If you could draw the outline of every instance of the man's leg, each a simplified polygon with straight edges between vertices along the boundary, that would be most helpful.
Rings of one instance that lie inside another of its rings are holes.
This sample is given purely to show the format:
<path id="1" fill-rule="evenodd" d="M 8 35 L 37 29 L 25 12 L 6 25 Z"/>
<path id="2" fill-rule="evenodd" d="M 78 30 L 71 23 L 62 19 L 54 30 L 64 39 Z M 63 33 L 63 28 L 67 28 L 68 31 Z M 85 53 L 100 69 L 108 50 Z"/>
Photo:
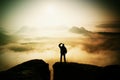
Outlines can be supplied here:
<path id="1" fill-rule="evenodd" d="M 62 62 L 62 53 L 60 56 L 60 62 Z"/>
<path id="2" fill-rule="evenodd" d="M 64 53 L 64 62 L 66 62 L 66 55 Z"/>

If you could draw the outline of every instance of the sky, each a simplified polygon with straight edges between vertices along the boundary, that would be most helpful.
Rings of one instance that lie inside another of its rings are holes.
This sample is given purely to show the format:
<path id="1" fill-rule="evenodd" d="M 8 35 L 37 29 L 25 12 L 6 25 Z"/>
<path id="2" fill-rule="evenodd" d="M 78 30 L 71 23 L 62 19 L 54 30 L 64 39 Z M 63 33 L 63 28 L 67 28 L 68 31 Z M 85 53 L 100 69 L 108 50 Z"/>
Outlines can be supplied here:
<path id="1" fill-rule="evenodd" d="M 35 36 L 32 32 L 39 32 L 34 34 L 38 34 L 36 35 L 41 36 L 43 35 L 47 37 L 50 36 L 51 36 L 54 34 L 58 34 L 57 36 L 63 36 L 62 32 L 66 34 L 65 38 L 67 35 L 67 32 L 65 31 L 74 26 L 84 27 L 88 29 L 89 30 L 95 31 L 95 29 L 94 27 L 99 24 L 116 20 L 117 13 L 114 10 L 105 9 L 103 6 L 107 6 L 106 1 L 101 2 L 103 1 L 91 0 L 1 0 L 1 22 L 0 27 L 2 27 L 10 33 L 13 34 L 18 31 L 22 29 L 33 29 L 33 30 L 30 34 L 33 36 Z M 108 6 L 110 6 L 112 2 L 110 0 L 108 3 Z M 115 12 L 115 14 L 113 14 L 113 10 Z M 46 32 L 48 32 L 47 36 L 46 34 Z M 113 16 L 114 15 L 116 16 Z M 22 31 L 21 32 L 22 34 Z"/>
<path id="2" fill-rule="evenodd" d="M 119 10 L 120 1 L 116 0 L 82 0 L 1 0 L 0 3 L 0 71 L 3 70 L 7 69 L 25 61 L 33 59 L 42 59 L 49 63 L 51 65 L 58 61 L 59 61 L 59 51 L 58 44 L 61 42 L 65 43 L 65 47 L 66 46 L 68 50 L 67 57 L 67 61 L 69 62 L 73 62 L 91 64 L 101 66 L 109 65 L 114 64 L 120 64 L 120 46 L 118 45 L 120 40 L 120 14 L 120 8 Z"/>

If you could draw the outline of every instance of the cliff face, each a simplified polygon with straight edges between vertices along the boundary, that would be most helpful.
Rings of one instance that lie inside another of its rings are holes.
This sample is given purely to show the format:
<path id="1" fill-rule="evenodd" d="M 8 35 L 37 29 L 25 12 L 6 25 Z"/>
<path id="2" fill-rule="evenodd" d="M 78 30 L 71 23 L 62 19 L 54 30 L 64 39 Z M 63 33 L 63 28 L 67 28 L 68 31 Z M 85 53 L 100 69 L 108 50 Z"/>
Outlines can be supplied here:
<path id="1" fill-rule="evenodd" d="M 48 64 L 46 63 L 42 60 L 31 60 L 26 62 L 25 62 L 14 67 L 6 71 L 1 72 L 0 74 L 0 78 L 3 80 L 50 80 L 50 73 Z"/>

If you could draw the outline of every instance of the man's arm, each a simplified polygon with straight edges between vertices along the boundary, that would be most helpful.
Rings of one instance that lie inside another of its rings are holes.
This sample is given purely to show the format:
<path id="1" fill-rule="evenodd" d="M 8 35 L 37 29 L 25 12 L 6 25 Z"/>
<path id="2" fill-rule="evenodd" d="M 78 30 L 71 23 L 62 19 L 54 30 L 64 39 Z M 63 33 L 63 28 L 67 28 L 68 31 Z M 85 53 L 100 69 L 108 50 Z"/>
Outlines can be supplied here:
<path id="1" fill-rule="evenodd" d="M 61 43 L 57 46 L 61 47 L 61 44 L 63 43 Z"/>

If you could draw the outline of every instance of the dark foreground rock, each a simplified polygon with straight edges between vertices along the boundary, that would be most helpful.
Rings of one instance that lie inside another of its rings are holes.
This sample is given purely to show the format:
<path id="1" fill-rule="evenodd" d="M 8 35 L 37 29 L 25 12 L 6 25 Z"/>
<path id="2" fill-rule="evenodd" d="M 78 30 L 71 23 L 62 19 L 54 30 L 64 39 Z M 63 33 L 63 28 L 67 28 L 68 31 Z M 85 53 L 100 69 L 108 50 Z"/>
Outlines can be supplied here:
<path id="1" fill-rule="evenodd" d="M 18 65 L 8 70 L 0 72 L 0 80 L 50 80 L 50 76 L 49 65 L 42 60 L 40 60 L 34 59 L 36 60 L 31 60 Z"/>
<path id="2" fill-rule="evenodd" d="M 53 65 L 54 71 L 53 69 L 54 77 L 53 76 L 54 80 L 120 80 L 120 65 L 111 65 L 104 67 L 100 67 L 92 65 L 85 64 L 71 63 L 60 63 L 58 62 Z"/>
<path id="3" fill-rule="evenodd" d="M 85 64 L 71 63 L 60 63 L 58 62 L 53 65 L 54 71 L 54 80 L 96 80 L 98 76 L 99 72 L 102 68 L 97 66 L 89 65 Z"/>
<path id="4" fill-rule="evenodd" d="M 101 78 L 100 76 L 101 80 L 120 80 L 120 65 L 110 65 L 105 67 L 104 67 L 101 72 Z"/>
<path id="5" fill-rule="evenodd" d="M 111 65 L 103 67 L 95 66 L 96 65 L 83 64 L 73 63 L 69 62 L 65 63 L 56 62 L 53 66 L 53 80 L 120 80 L 120 65 Z M 49 65 L 42 60 L 34 59 L 36 60 L 31 60 L 18 65 L 12 68 L 5 71 L 0 72 L 0 80 L 50 80 L 50 76 Z"/>

